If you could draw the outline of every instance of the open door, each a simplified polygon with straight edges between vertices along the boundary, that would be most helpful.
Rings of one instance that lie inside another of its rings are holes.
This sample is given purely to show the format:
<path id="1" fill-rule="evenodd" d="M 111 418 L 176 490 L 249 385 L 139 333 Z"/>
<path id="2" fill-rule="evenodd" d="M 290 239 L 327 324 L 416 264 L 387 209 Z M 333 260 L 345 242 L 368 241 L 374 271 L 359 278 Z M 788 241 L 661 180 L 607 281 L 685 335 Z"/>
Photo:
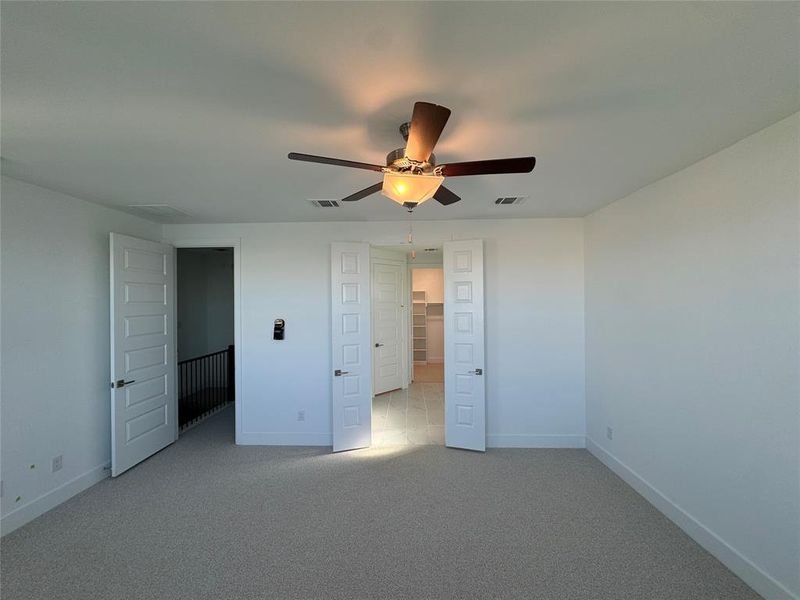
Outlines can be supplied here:
<path id="1" fill-rule="evenodd" d="M 177 437 L 174 275 L 174 254 L 172 246 L 118 234 L 110 233 L 111 394 L 112 476 L 117 476 L 173 442 Z"/>
<path id="2" fill-rule="evenodd" d="M 371 406 L 372 402 L 370 312 L 370 249 L 367 243 L 331 243 L 332 354 L 332 380 L 333 446 L 334 452 L 366 447 L 371 445 Z"/>
<path id="3" fill-rule="evenodd" d="M 404 356 L 406 352 L 406 339 L 403 314 L 405 302 L 404 286 L 407 269 L 405 262 L 382 259 L 373 257 L 371 261 L 372 276 L 371 281 L 372 304 L 371 309 L 373 384 L 374 395 L 406 387 L 404 373 Z"/>
<path id="4" fill-rule="evenodd" d="M 445 446 L 481 451 L 485 451 L 486 424 L 484 365 L 484 297 L 483 240 L 445 242 L 443 248 L 445 342 Z"/>

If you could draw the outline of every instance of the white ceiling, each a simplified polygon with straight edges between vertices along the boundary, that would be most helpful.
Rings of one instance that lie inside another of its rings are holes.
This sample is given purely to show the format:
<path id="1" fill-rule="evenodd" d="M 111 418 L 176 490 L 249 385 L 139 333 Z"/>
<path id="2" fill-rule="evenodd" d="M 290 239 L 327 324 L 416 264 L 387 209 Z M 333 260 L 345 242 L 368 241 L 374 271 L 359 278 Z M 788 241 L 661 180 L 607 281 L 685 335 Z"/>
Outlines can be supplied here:
<path id="1" fill-rule="evenodd" d="M 404 145 L 396 127 L 408 118 L 415 99 L 448 105 L 454 112 L 436 150 L 439 162 L 535 154 L 538 162 L 533 174 L 458 178 L 446 184 L 464 200 L 446 209 L 432 201 L 418 208 L 413 219 L 483 218 L 583 215 L 702 158 L 800 109 L 798 3 L 759 2 L 347 3 L 232 3 L 2 2 L 2 135 L 3 173 L 106 205 L 167 204 L 192 216 L 183 222 L 382 220 L 406 218 L 405 210 L 378 194 L 339 209 L 314 209 L 306 199 L 340 198 L 381 179 L 377 173 L 287 161 L 286 153 L 295 151 L 381 163 L 389 150 Z M 494 207 L 493 198 L 518 195 L 531 197 L 519 207 Z"/>

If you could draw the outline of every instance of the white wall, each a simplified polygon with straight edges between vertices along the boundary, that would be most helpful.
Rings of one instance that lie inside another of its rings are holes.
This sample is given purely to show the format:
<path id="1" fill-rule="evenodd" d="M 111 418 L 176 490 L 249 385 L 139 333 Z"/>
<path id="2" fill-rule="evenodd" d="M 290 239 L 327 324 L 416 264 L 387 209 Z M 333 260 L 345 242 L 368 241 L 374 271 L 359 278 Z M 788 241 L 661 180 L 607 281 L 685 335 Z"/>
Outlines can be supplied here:
<path id="1" fill-rule="evenodd" d="M 412 289 L 415 291 L 425 291 L 427 302 L 432 303 L 444 303 L 444 291 L 443 270 L 441 267 L 435 268 L 412 268 Z"/>
<path id="2" fill-rule="evenodd" d="M 2 310 L 2 474 L 4 493 L 2 500 L 2 531 L 6 533 L 106 476 L 104 469 L 110 459 L 109 270 L 109 232 L 113 231 L 156 240 L 161 238 L 161 226 L 141 219 L 3 176 L 2 181 L 1 231 L 2 273 L 0 282 Z M 63 454 L 63 469 L 52 474 L 51 458 Z"/>
<path id="3" fill-rule="evenodd" d="M 415 238 L 435 246 L 445 240 L 477 238 L 486 239 L 487 426 L 490 445 L 583 446 L 585 433 L 583 297 L 583 227 L 581 219 L 532 219 L 414 223 Z M 330 241 L 366 241 L 383 245 L 399 245 L 406 241 L 408 221 L 393 222 L 179 225 L 164 227 L 168 240 L 183 241 L 241 238 L 241 377 L 241 443 L 331 444 L 330 272 Z M 286 318 L 286 339 L 282 343 L 271 340 L 273 319 Z M 297 411 L 305 410 L 305 422 L 297 421 Z"/>
<path id="4" fill-rule="evenodd" d="M 586 323 L 588 435 L 590 448 L 768 599 L 800 597 L 800 464 L 798 354 L 798 290 L 799 114 L 772 126 L 676 174 L 651 185 L 591 215 L 586 221 Z M 607 439 L 606 427 L 613 427 L 613 439 Z"/>
<path id="5" fill-rule="evenodd" d="M 179 248 L 177 252 L 177 305 L 178 351 L 179 361 L 226 349 L 234 341 L 234 292 L 233 251 L 221 252 L 208 248 L 201 249 Z"/>

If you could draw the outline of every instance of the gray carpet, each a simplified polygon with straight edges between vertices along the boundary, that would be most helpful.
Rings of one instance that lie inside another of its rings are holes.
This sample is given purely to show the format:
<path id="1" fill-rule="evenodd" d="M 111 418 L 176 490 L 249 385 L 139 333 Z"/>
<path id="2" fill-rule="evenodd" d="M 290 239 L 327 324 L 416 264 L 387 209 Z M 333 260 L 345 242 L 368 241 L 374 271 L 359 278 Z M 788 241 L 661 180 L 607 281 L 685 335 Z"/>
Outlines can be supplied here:
<path id="1" fill-rule="evenodd" d="M 183 435 L 177 443 L 115 480 L 106 480 L 2 539 L 2 600 L 185 599 L 339 598 L 380 599 L 468 598 L 694 600 L 759 598 L 753 591 L 584 450 L 493 450 L 480 454 L 429 446 L 386 448 L 333 455 L 324 448 L 234 447 L 232 410 L 226 410 Z"/>

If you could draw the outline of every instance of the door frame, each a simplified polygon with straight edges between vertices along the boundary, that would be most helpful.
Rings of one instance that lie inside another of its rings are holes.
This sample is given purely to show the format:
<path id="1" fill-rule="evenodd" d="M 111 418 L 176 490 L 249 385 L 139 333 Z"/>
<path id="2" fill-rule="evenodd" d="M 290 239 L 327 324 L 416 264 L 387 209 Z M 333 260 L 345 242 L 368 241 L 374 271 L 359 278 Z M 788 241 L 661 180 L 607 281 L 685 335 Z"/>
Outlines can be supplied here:
<path id="1" fill-rule="evenodd" d="M 168 241 L 175 249 L 175 272 L 174 288 L 176 312 L 177 317 L 177 276 L 178 272 L 177 259 L 177 249 L 186 248 L 233 247 L 234 270 L 233 274 L 234 280 L 234 364 L 235 396 L 234 400 L 235 422 L 235 444 L 241 444 L 243 430 L 242 425 L 242 384 L 243 380 L 242 363 L 241 296 L 241 238 L 203 238 L 193 239 L 189 238 Z M 175 376 L 177 382 L 177 333 L 176 331 L 175 356 L 176 370 Z M 176 416 L 177 414 L 177 393 L 176 395 Z M 177 318 L 175 320 L 177 329 Z"/>
<path id="2" fill-rule="evenodd" d="M 406 355 L 405 383 L 404 390 L 413 382 L 414 369 L 413 360 L 413 350 L 411 341 L 413 337 L 411 312 L 412 308 L 412 268 L 443 268 L 443 261 L 433 261 L 429 263 L 409 263 L 406 258 L 405 281 L 405 292 L 406 304 L 404 317 L 406 324 L 405 356 Z M 396 241 L 380 240 L 382 241 L 365 240 L 370 245 L 371 259 L 373 251 L 390 250 L 394 252 L 396 248 L 409 245 L 407 239 Z M 453 240 L 448 238 L 438 239 L 428 238 L 413 242 L 413 246 L 442 247 L 445 242 Z"/>
<path id="3" fill-rule="evenodd" d="M 374 281 L 373 264 L 378 263 L 389 263 L 401 267 L 402 277 L 402 285 L 401 294 L 404 304 L 401 311 L 401 332 L 402 336 L 401 343 L 401 380 L 402 384 L 401 389 L 407 389 L 410 381 L 408 357 L 410 321 L 409 316 L 410 305 L 408 301 L 410 297 L 409 284 L 409 271 L 406 267 L 407 263 L 401 260 L 394 251 L 390 251 L 370 244 L 370 294 L 374 289 Z M 372 324 L 374 313 L 374 306 L 370 307 L 371 351 L 374 355 L 375 330 Z M 375 364 L 373 359 L 372 369 L 373 369 L 372 388 L 373 398 L 375 395 L 375 378 L 374 374 Z"/>

